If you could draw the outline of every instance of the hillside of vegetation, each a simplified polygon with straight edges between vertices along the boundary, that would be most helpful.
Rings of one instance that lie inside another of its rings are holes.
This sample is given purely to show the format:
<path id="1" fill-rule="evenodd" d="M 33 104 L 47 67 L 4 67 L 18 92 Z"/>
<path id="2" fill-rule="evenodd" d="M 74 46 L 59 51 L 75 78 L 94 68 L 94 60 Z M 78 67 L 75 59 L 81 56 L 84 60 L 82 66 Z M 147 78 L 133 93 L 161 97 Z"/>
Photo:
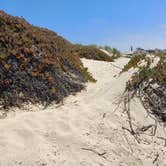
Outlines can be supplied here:
<path id="1" fill-rule="evenodd" d="M 166 56 L 163 54 L 149 55 L 143 54 L 139 54 L 141 55 L 136 55 L 132 58 L 131 59 L 128 64 L 124 67 L 123 72 L 130 70 L 128 69 L 132 69 L 136 70 L 129 81 L 127 82 L 126 87 L 126 91 L 128 94 L 129 99 L 127 100 L 130 101 L 135 96 L 139 98 L 144 107 L 147 111 L 148 113 L 152 115 L 160 122 L 166 122 Z"/>
<path id="2" fill-rule="evenodd" d="M 93 59 L 94 60 L 106 61 L 110 62 L 113 61 L 113 58 L 105 53 L 95 46 L 91 45 L 93 46 L 85 46 L 77 44 L 78 45 L 74 45 L 73 47 L 73 51 L 75 55 L 80 57 L 81 58 Z"/>
<path id="3" fill-rule="evenodd" d="M 84 88 L 84 82 L 89 81 L 95 81 L 92 77 L 83 66 L 78 56 L 72 53 L 72 44 L 63 38 L 59 36 L 54 32 L 47 29 L 36 27 L 31 25 L 22 18 L 16 17 L 11 16 L 0 10 L 0 105 L 4 108 L 8 108 L 11 106 L 18 106 L 20 107 L 22 103 L 28 102 L 37 103 L 41 103 L 47 105 L 54 101 L 58 102 L 62 101 L 64 97 L 72 93 L 77 92 Z"/>

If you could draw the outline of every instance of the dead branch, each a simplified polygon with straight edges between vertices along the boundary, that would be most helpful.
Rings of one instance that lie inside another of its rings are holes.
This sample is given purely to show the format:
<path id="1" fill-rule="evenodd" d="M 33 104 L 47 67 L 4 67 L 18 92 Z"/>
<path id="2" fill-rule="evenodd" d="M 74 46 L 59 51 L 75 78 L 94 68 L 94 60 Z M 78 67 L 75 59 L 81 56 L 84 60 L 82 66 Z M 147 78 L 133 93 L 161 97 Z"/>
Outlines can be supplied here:
<path id="1" fill-rule="evenodd" d="M 130 143 L 129 142 L 129 141 L 125 133 L 123 131 L 123 135 L 126 141 L 129 146 L 131 153 L 133 153 L 134 152 L 132 147 Z"/>
<path id="2" fill-rule="evenodd" d="M 122 129 L 127 131 L 134 137 L 138 144 L 140 144 L 140 141 L 137 135 L 138 135 L 138 134 L 134 132 L 135 133 L 130 132 L 132 131 L 124 127 L 122 127 Z"/>
<path id="3" fill-rule="evenodd" d="M 105 152 L 99 152 L 93 149 L 87 148 L 80 148 L 83 150 L 89 151 L 94 153 L 103 158 L 106 159 L 106 157 L 104 155 L 107 153 Z"/>
<path id="4" fill-rule="evenodd" d="M 151 124 L 151 125 L 140 127 L 142 128 L 137 128 L 136 130 L 136 134 L 143 134 L 147 131 L 152 128 L 152 135 L 150 136 L 155 136 L 156 135 L 157 125 L 155 124 Z"/>
<path id="5" fill-rule="evenodd" d="M 133 135 L 135 135 L 135 132 L 132 125 L 132 121 L 130 113 L 130 104 L 129 91 L 127 94 L 127 98 L 125 98 L 124 103 L 124 109 L 127 114 L 128 118 L 129 125 L 130 129 L 130 133 Z"/>
<path id="6" fill-rule="evenodd" d="M 159 154 L 157 152 L 157 154 L 154 160 L 153 161 L 153 165 L 156 161 L 157 163 L 158 157 L 159 159 Z"/>
<path id="7" fill-rule="evenodd" d="M 129 126 L 130 129 L 128 129 L 124 127 L 122 127 L 122 129 L 127 130 L 135 139 L 139 144 L 140 142 L 140 141 L 138 137 L 138 135 L 143 134 L 148 130 L 151 128 L 153 128 L 152 135 L 150 136 L 155 136 L 157 127 L 157 124 L 152 124 L 147 126 L 143 126 L 140 128 L 137 127 L 136 131 L 135 129 L 134 131 L 132 120 L 130 110 L 131 112 L 130 107 L 130 101 L 132 97 L 133 99 L 133 94 L 130 94 L 127 90 L 126 98 L 125 96 L 124 103 L 124 111 L 127 113 Z"/>

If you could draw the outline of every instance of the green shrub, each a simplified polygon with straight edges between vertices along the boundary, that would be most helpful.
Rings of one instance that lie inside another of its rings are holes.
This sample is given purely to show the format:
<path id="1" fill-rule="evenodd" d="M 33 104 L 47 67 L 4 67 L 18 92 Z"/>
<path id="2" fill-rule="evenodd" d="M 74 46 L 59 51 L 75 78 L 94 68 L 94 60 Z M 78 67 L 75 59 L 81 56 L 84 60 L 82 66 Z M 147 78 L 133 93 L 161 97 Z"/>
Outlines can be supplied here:
<path id="1" fill-rule="evenodd" d="M 85 77 L 87 81 L 94 82 L 94 83 L 98 81 L 96 80 L 95 80 L 91 74 L 91 73 L 88 72 L 88 68 L 84 68 L 83 70 L 82 68 L 82 73 Z"/>
<path id="2" fill-rule="evenodd" d="M 116 59 L 121 57 L 121 55 L 120 51 L 119 51 L 115 48 L 112 49 L 113 58 Z"/>
<path id="3" fill-rule="evenodd" d="M 138 67 L 139 70 L 133 74 L 133 75 L 129 81 L 128 80 L 126 89 L 137 89 L 141 83 L 142 84 L 144 82 L 148 82 L 150 79 L 157 83 L 159 85 L 165 84 L 166 82 L 166 57 L 164 56 L 160 56 L 160 60 L 156 66 L 152 68 L 150 66 L 151 63 L 149 59 L 144 55 L 139 55 L 137 56 L 132 58 L 123 70 L 123 71 L 127 71 L 129 68 L 134 67 Z M 143 67 L 138 66 L 138 62 L 143 59 L 146 59 L 148 62 L 147 66 L 143 66 Z"/>
<path id="4" fill-rule="evenodd" d="M 137 55 L 136 55 L 130 59 L 130 61 L 126 64 L 122 70 L 122 72 L 125 72 L 132 68 L 140 67 L 138 65 L 141 60 L 146 60 L 146 54 L 139 54 Z"/>
<path id="5" fill-rule="evenodd" d="M 96 60 L 106 61 L 110 62 L 114 60 L 108 55 L 99 49 L 94 46 L 86 46 L 80 45 L 76 45 L 74 46 L 73 47 L 73 52 L 81 58 L 84 58 Z"/>

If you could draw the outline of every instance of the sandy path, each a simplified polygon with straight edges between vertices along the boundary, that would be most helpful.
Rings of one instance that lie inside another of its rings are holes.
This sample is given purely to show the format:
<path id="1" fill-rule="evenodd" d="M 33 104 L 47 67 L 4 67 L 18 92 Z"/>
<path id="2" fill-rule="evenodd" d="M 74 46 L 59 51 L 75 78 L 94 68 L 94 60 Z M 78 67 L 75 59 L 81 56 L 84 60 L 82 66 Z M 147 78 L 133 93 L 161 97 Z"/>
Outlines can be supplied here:
<path id="1" fill-rule="evenodd" d="M 150 165 L 162 165 L 166 164 L 165 157 L 166 150 L 164 146 L 162 140 L 158 140 L 152 137 L 147 136 L 142 138 L 142 143 L 138 144 L 131 134 L 123 130 L 121 126 L 128 126 L 127 117 L 122 108 L 120 107 L 115 111 L 117 99 L 124 91 L 126 80 L 130 77 L 130 73 L 126 73 L 118 77 L 119 69 L 106 62 L 100 62 L 84 59 L 83 62 L 98 81 L 95 85 L 91 83 L 87 84 L 87 90 L 80 93 L 75 96 L 71 96 L 66 99 L 63 106 L 55 109 L 56 106 L 52 106 L 43 111 L 18 113 L 14 117 L 10 117 L 0 121 L 0 166 L 15 166 L 19 165 L 26 166 L 111 166 L 117 166 Z M 134 109 L 133 116 L 133 120 L 138 124 L 148 124 L 155 123 L 150 118 L 146 118 L 146 113 L 138 101 L 134 101 L 132 107 Z M 122 58 L 113 63 L 120 67 L 127 63 L 127 59 Z M 41 108 L 34 107 L 33 109 L 39 110 Z M 139 121 L 135 119 L 136 115 Z"/>

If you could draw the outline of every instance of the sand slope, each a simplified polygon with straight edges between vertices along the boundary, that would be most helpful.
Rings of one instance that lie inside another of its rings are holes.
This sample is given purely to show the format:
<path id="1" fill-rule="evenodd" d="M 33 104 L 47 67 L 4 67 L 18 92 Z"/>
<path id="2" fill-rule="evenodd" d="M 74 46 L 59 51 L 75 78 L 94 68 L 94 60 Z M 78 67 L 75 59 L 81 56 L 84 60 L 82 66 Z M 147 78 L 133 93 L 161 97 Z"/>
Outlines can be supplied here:
<path id="1" fill-rule="evenodd" d="M 75 96 L 71 96 L 66 99 L 63 106 L 56 108 L 56 104 L 42 111 L 41 108 L 36 106 L 30 107 L 30 111 L 34 110 L 37 112 L 19 112 L 7 118 L 0 121 L 0 166 L 68 166 L 141 166 L 143 165 L 148 166 L 157 165 L 162 166 L 166 165 L 166 149 L 163 140 L 146 135 L 140 136 L 141 140 L 140 145 L 129 132 L 122 129 L 123 126 L 128 127 L 127 117 L 123 110 L 122 106 L 117 107 L 117 103 L 125 88 L 125 83 L 131 75 L 132 71 L 118 76 L 120 69 L 113 66 L 109 63 L 83 59 L 84 65 L 88 67 L 90 71 L 98 81 L 96 84 L 90 83 L 87 84 L 87 90 L 83 91 Z M 133 122 L 137 125 L 153 124 L 154 122 L 146 113 L 137 99 L 135 99 L 131 106 L 133 111 L 132 112 Z M 115 65 L 121 67 L 127 63 L 128 59 L 122 58 L 113 63 Z M 156 132 L 164 133 L 163 129 L 161 126 Z"/>

